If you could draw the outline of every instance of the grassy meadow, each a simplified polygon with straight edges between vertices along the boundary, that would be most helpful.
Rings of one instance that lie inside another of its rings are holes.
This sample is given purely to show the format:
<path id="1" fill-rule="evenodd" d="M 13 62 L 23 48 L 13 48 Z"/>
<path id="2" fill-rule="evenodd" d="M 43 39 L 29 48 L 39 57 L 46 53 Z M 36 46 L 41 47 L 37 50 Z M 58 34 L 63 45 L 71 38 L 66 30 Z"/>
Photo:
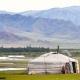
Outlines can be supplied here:
<path id="1" fill-rule="evenodd" d="M 44 75 L 46 74 L 42 75 L 43 74 L 39 75 L 35 74 L 37 75 L 27 75 L 27 70 L 14 70 L 12 71 L 0 71 L 0 78 L 4 78 L 2 79 L 0 79 L 1 80 L 80 80 L 80 74 L 52 74 Z M 3 60 L 1 61 L 0 62 L 1 63 L 15 63 L 13 64 L 8 65 L 4 64 L 0 65 L 0 67 L 7 67 L 5 66 L 10 67 L 20 67 L 21 68 L 22 67 L 26 68 L 27 66 L 28 61 L 25 60 L 19 61 L 20 60 L 16 61 L 10 60 L 12 61 L 5 60 L 7 61 Z M 80 64 L 80 57 L 74 57 L 74 58 L 79 60 L 79 66 Z"/>
<path id="2" fill-rule="evenodd" d="M 12 71 L 10 72 L 2 72 L 0 73 L 0 77 L 3 77 L 4 79 L 5 80 L 80 80 L 80 74 L 58 74 L 44 75 L 34 75 L 20 74 L 21 73 L 25 71 L 20 72 L 19 70 L 19 73 L 15 71 L 14 72 Z M 2 79 L 0 79 L 0 80 L 4 80 Z"/>
<path id="3" fill-rule="evenodd" d="M 0 69 L 2 67 L 3 68 L 7 68 L 5 67 L 10 68 L 27 68 L 28 62 L 27 60 L 10 60 L 12 61 L 8 60 L 1 60 L 0 63 Z M 2 63 L 4 64 L 1 64 Z M 11 64 L 10 65 L 10 63 L 11 63 Z"/>
<path id="4" fill-rule="evenodd" d="M 78 74 L 49 74 L 47 75 L 43 74 L 44 75 L 40 74 L 36 75 L 38 74 L 34 75 L 27 75 L 27 70 L 14 70 L 10 71 L 12 70 L 8 71 L 0 71 L 0 80 L 80 80 L 80 73 Z M 35 58 L 31 56 L 34 56 L 32 55 L 39 56 L 40 54 L 41 53 L 37 54 L 39 53 L 34 54 L 33 52 L 33 54 L 29 53 L 29 57 L 25 57 L 25 59 L 23 60 L 18 59 L 20 60 L 13 60 L 15 59 L 10 60 L 6 59 L 8 60 L 0 60 L 0 68 L 7 68 L 5 67 L 12 68 L 10 67 L 15 68 L 26 68 L 27 69 L 28 61 L 28 59 Z M 80 55 L 80 50 L 76 50 L 78 51 L 75 50 L 73 51 L 69 51 L 73 54 L 74 54 L 72 58 L 74 58 L 78 60 L 79 62 L 79 68 L 80 66 L 80 60 L 79 53 Z M 74 52 L 75 53 L 79 54 L 75 56 Z M 41 54 L 43 54 L 42 52 Z M 8 64 L 9 63 L 11 64 Z"/>

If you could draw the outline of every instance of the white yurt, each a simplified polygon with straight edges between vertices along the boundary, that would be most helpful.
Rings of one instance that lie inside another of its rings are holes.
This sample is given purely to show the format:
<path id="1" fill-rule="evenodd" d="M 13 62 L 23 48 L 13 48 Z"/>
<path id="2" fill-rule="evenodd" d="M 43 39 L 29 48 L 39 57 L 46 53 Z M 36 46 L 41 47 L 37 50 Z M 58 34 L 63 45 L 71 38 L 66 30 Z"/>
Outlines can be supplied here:
<path id="1" fill-rule="evenodd" d="M 46 53 L 42 55 L 41 56 L 36 58 L 32 60 L 28 63 L 28 74 L 49 74 L 58 73 L 62 73 L 62 68 L 68 66 L 68 73 L 79 73 L 79 69 L 78 60 L 74 59 L 59 53 L 55 52 L 48 52 L 50 53 Z"/>

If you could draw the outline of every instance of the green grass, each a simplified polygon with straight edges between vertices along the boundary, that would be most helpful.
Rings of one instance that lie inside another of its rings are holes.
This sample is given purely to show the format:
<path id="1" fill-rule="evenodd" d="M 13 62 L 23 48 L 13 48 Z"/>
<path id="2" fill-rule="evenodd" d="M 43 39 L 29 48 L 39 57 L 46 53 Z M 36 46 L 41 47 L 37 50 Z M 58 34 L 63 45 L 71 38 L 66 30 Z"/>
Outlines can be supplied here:
<path id="1" fill-rule="evenodd" d="M 7 73 L 9 74 L 3 74 L 1 75 L 0 73 L 0 77 L 5 77 L 5 80 L 80 80 L 80 74 L 59 74 L 45 75 L 33 75 L 19 74 L 11 74 Z"/>
<path id="2" fill-rule="evenodd" d="M 0 69 L 2 67 L 7 68 L 5 67 L 12 68 L 10 67 L 17 68 L 26 68 L 28 64 L 28 61 L 26 60 L 10 60 L 12 61 L 8 60 L 1 60 L 0 62 Z M 14 63 L 12 64 L 1 64 L 2 63 Z"/>
<path id="3" fill-rule="evenodd" d="M 0 79 L 1 80 L 80 80 L 80 74 L 56 74 L 42 75 L 43 74 L 39 75 L 27 75 L 27 70 L 20 70 L 18 71 L 0 71 L 0 77 L 5 78 L 6 79 Z M 5 66 L 12 67 L 27 67 L 27 65 L 28 61 L 26 60 L 10 60 L 12 61 L 8 60 L 1 60 L 0 63 L 14 63 L 15 64 L 10 65 L 12 64 L 8 65 L 4 64 L 6 65 L 2 64 L 3 65 L 0 64 L 0 66 L 1 66 L 7 67 Z M 78 60 L 79 60 L 79 65 L 80 63 L 80 57 L 73 57 Z"/>

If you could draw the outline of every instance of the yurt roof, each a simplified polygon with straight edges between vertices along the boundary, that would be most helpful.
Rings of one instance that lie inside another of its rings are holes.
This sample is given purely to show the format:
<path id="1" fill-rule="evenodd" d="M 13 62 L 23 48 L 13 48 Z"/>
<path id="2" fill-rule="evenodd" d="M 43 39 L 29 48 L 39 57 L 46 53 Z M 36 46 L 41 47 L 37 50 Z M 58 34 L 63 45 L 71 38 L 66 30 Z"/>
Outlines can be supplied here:
<path id="1" fill-rule="evenodd" d="M 77 62 L 77 60 L 64 55 L 59 53 L 57 55 L 57 52 L 48 52 L 50 53 L 46 53 L 42 55 L 41 56 L 34 59 L 29 62 L 43 62 L 43 64 L 45 60 L 45 62 L 49 62 L 53 63 L 51 62 L 55 63 L 58 62 L 56 63 L 60 62 L 58 63 L 65 62 L 71 62 L 69 61 L 73 62 Z"/>

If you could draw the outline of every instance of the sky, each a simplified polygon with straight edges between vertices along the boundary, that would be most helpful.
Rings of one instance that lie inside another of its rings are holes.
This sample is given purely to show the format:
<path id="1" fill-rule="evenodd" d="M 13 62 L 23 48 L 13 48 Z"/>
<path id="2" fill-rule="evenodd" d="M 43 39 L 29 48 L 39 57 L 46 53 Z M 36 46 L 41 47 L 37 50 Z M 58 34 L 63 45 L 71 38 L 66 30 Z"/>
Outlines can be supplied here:
<path id="1" fill-rule="evenodd" d="M 21 12 L 31 10 L 43 10 L 53 8 L 60 7 L 60 8 L 74 6 L 80 6 L 80 0 L 0 0 L 0 10 L 4 10 L 10 12 Z"/>

